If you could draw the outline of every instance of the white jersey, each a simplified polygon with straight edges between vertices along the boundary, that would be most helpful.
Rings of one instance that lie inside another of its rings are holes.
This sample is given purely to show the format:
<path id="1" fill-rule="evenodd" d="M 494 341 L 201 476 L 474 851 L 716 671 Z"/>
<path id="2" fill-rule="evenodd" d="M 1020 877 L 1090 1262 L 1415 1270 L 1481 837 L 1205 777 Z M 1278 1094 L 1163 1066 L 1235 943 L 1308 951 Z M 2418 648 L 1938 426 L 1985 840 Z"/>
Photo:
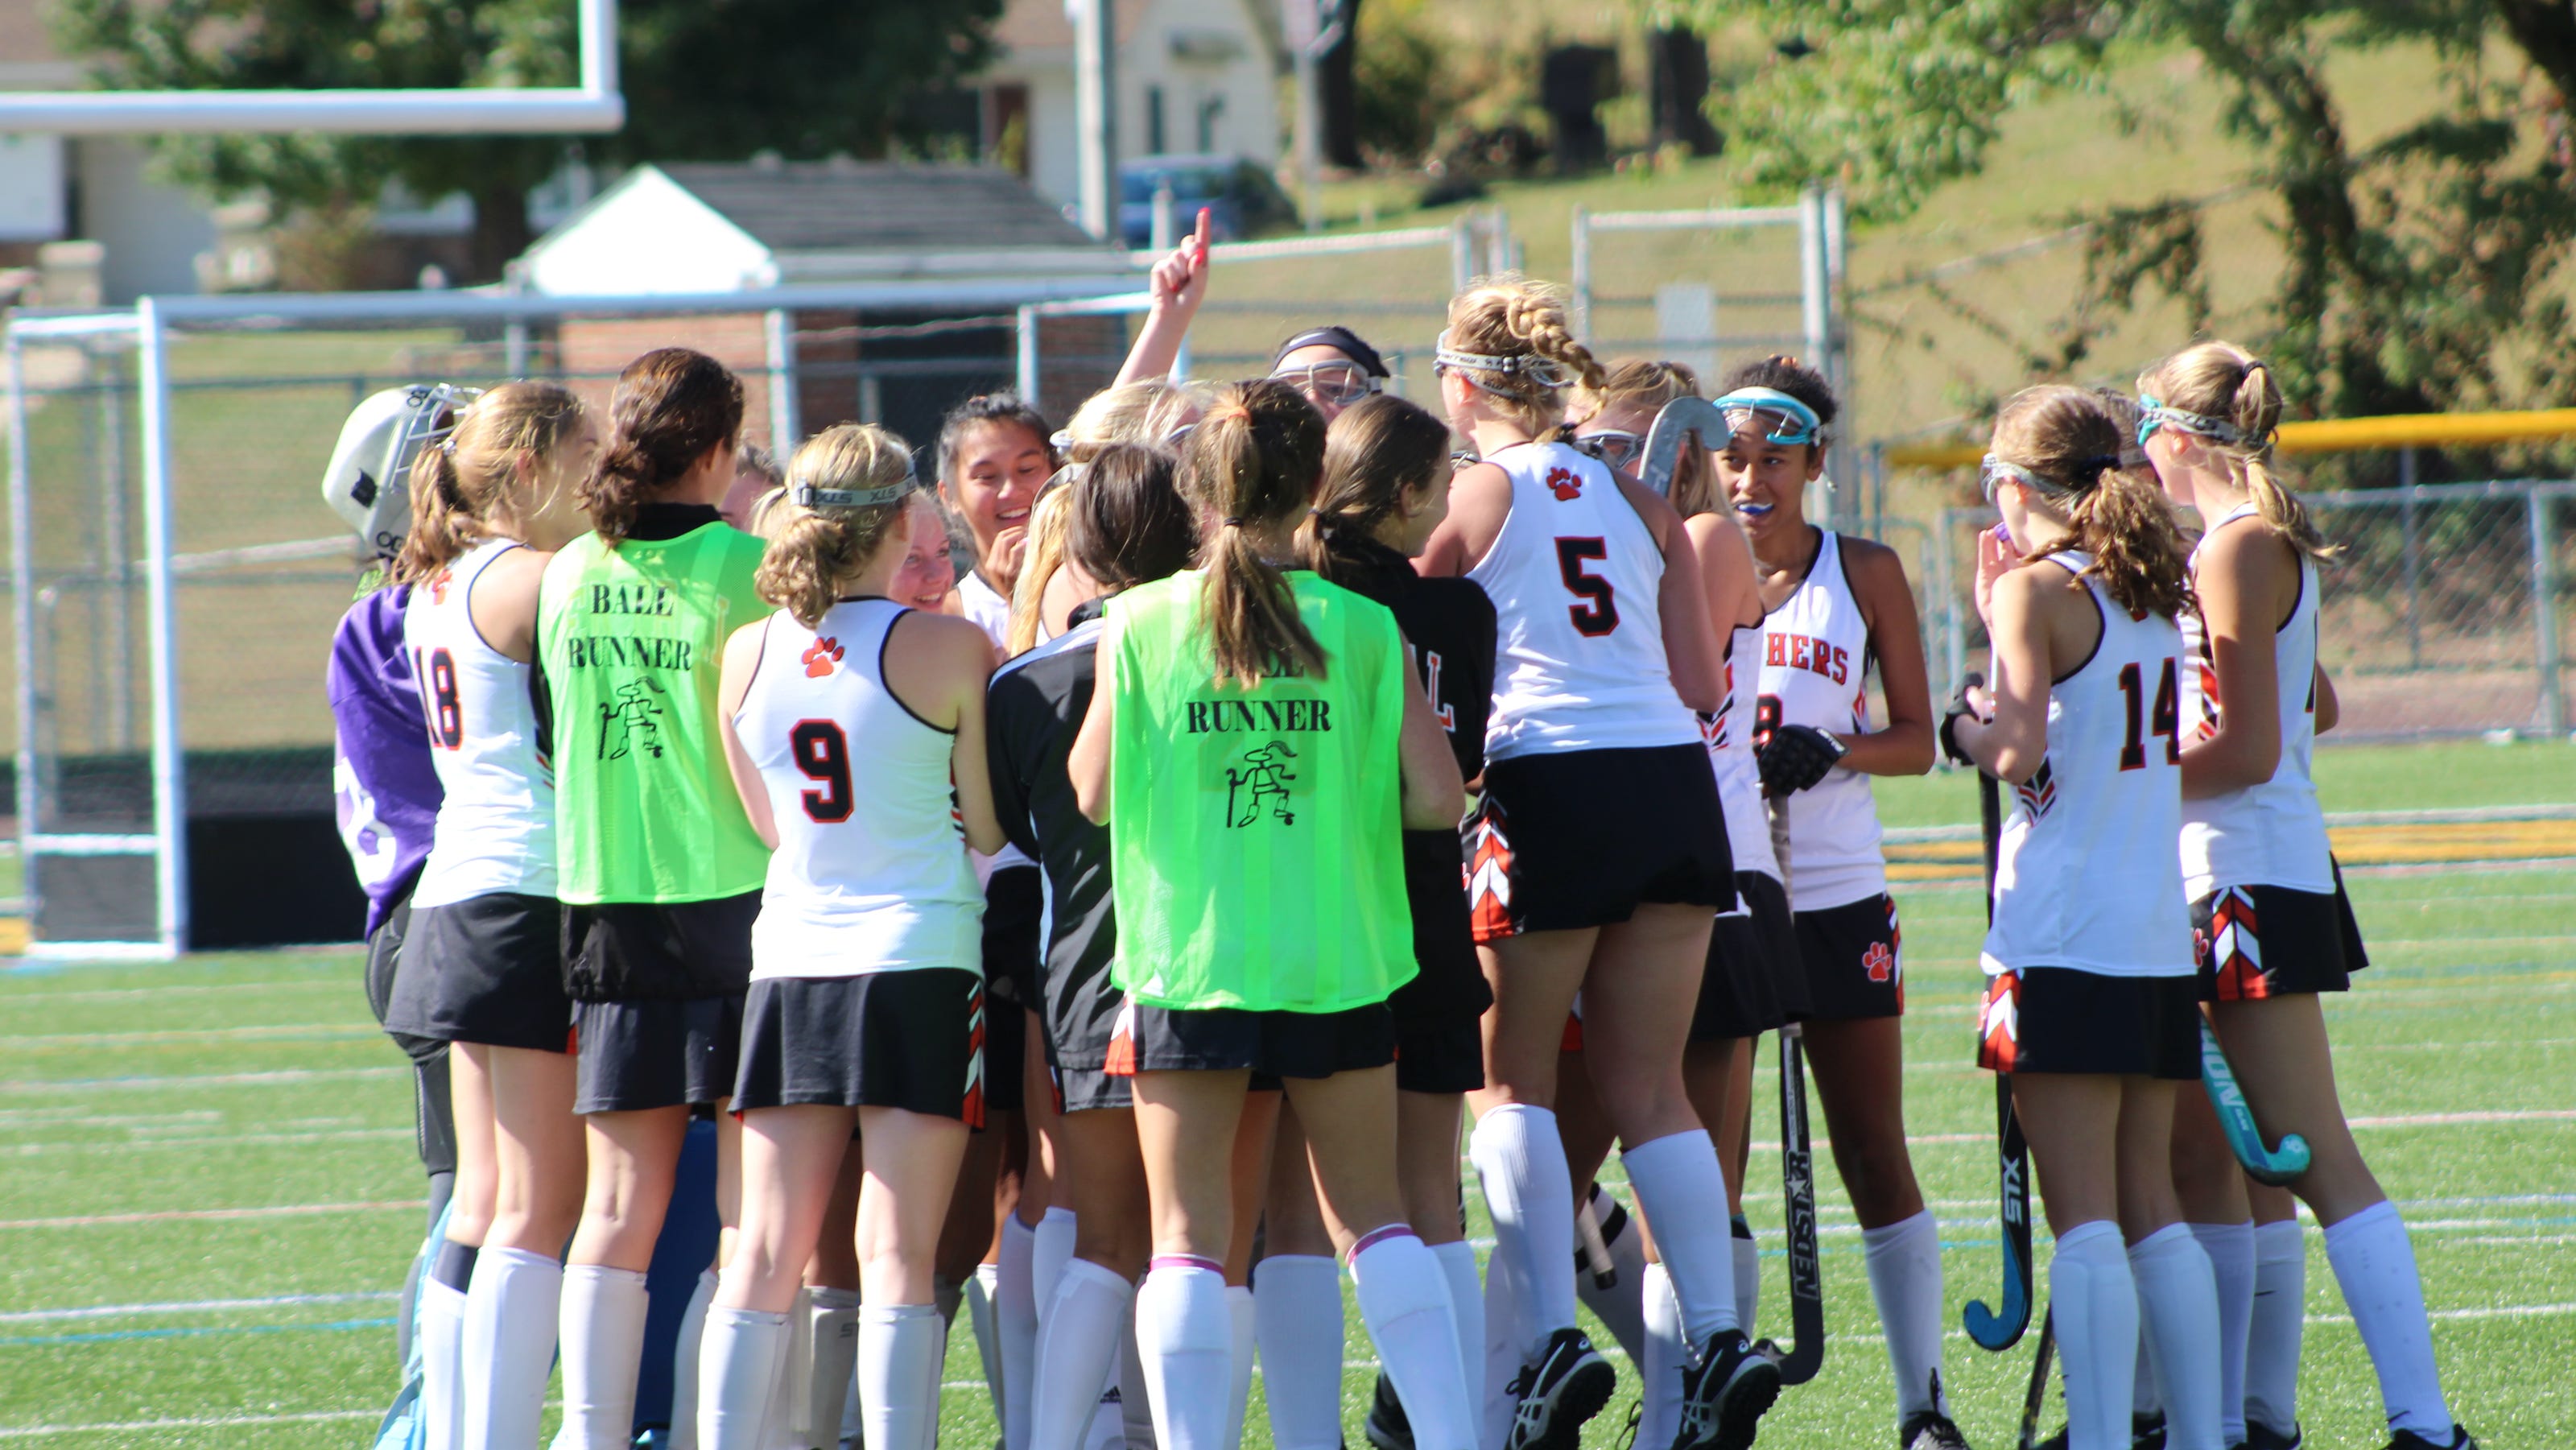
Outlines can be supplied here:
<path id="1" fill-rule="evenodd" d="M 411 591 L 404 617 L 405 647 L 410 654 L 443 796 L 436 820 L 432 848 L 411 899 L 415 908 L 437 907 L 497 892 L 549 897 L 556 894 L 555 791 L 550 757 L 542 744 L 531 688 L 531 664 L 510 659 L 487 644 L 471 618 L 469 601 L 475 582 L 494 560 L 522 545 L 508 539 L 479 543 Z"/>
<path id="2" fill-rule="evenodd" d="M 1764 633 L 1759 625 L 1734 628 L 1730 636 L 1725 669 L 1725 691 L 1716 714 L 1701 717 L 1702 736 L 1709 752 L 1727 828 L 1735 871 L 1756 872 L 1779 880 L 1780 872 L 1772 846 L 1751 739 L 1753 722 L 1750 708 Z"/>
<path id="3" fill-rule="evenodd" d="M 2054 966 L 2119 977 L 2189 977 L 2196 965 L 2189 911 L 2176 861 L 2163 844 L 2179 826 L 2182 808 L 2177 724 L 2181 635 L 2175 622 L 2151 614 L 2140 620 L 2118 606 L 2095 580 L 2085 579 L 2084 586 L 2101 615 L 2102 633 L 2090 658 L 2050 688 L 2045 754 L 2031 779 L 2014 787 L 2015 801 L 2000 837 L 1993 920 L 1980 958 L 1986 973 Z M 2091 557 L 2070 550 L 2048 556 L 2047 563 L 2080 574 Z"/>
<path id="4" fill-rule="evenodd" d="M 2330 848 L 2312 775 L 2316 667 L 2319 647 L 2319 575 L 2314 561 L 2298 553 L 2299 599 L 2273 640 L 2281 752 L 2272 778 L 2263 784 L 2186 802 L 2180 836 L 2184 888 L 2195 901 L 2222 887 L 2268 885 L 2321 894 L 2335 890 Z M 2216 734 L 2223 710 L 2207 630 L 2195 611 L 2181 621 L 2191 667 L 2186 671 L 2184 717 L 2190 740 L 2204 740 Z M 2192 553 L 2194 569 L 2209 536 L 2259 512 L 2248 502 L 2214 523 Z"/>
<path id="5" fill-rule="evenodd" d="M 1800 585 L 1764 620 L 1756 718 L 1757 732 L 1779 725 L 1806 725 L 1837 734 L 1865 733 L 1870 727 L 1865 680 L 1872 658 L 1868 625 L 1851 589 L 1838 534 L 1823 529 L 1815 558 Z M 1788 798 L 1789 876 L 1795 910 L 1804 912 L 1828 909 L 1879 896 L 1887 889 L 1881 834 L 1870 783 L 1864 774 L 1838 765 L 1814 786 Z"/>
<path id="6" fill-rule="evenodd" d="M 993 644 L 997 659 L 1008 658 L 1007 638 L 1011 601 L 986 582 L 979 571 L 968 570 L 955 586 L 964 616 L 984 631 Z M 987 882 L 996 871 L 1035 864 L 1017 846 L 1006 844 L 999 853 L 970 852 L 979 883 Z"/>
<path id="7" fill-rule="evenodd" d="M 1495 688 L 1484 753 L 1489 761 L 1536 753 L 1685 745 L 1700 740 L 1697 724 L 1672 685 L 1659 615 L 1659 589 L 1666 562 L 1659 546 L 1604 464 L 1562 442 L 1514 445 L 1485 460 L 1504 469 L 1512 489 L 1510 512 L 1489 550 L 1466 574 L 1490 596 L 1499 615 Z"/>
<path id="8" fill-rule="evenodd" d="M 982 895 L 968 861 L 951 785 L 954 733 L 926 724 L 889 690 L 881 670 L 889 628 L 909 608 L 881 598 L 841 601 L 810 631 L 782 610 L 765 625 L 759 662 L 734 723 L 746 752 L 759 769 L 778 834 L 752 936 L 754 979 L 839 977 L 931 967 L 981 972 Z"/>

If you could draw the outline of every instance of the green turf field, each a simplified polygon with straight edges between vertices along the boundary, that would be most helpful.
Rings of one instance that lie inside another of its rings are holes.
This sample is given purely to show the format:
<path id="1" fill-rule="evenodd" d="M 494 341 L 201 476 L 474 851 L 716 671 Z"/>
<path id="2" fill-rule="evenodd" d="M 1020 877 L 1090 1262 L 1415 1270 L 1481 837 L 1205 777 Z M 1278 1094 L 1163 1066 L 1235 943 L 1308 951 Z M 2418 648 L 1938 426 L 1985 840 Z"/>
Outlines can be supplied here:
<path id="1" fill-rule="evenodd" d="M 36 1446 L 357 1446 L 394 1390 L 392 1291 L 420 1233 L 405 1067 L 367 1018 L 353 952 L 204 956 L 170 966 L 0 970 L 0 1443 Z M 2576 933 L 2576 869 L 2558 866 L 2356 875 L 2351 884 L 2378 963 L 2331 1012 L 2346 1103 L 2378 1171 L 2411 1220 L 2453 1403 L 2490 1448 L 2576 1446 L 2576 1391 L 2568 1387 L 2566 1347 L 2576 1322 Z M 1908 1112 L 1925 1189 L 1942 1219 L 1950 1308 L 1997 1291 L 1989 1081 L 1968 1066 L 1980 906 L 1973 890 L 1922 888 L 1902 895 L 1910 972 Z M 1818 1153 L 1831 1345 L 1821 1378 L 1787 1396 L 1762 1431 L 1763 1447 L 1871 1447 L 1892 1439 L 1892 1398 L 1859 1261 L 1858 1237 L 1826 1155 Z M 2378 1446 L 2380 1413 L 2368 1366 L 2312 1233 L 2303 1411 L 2314 1446 Z M 1948 1368 L 1963 1425 L 1979 1447 L 2008 1445 L 2028 1356 L 1979 1353 L 1954 1328 Z M 983 1450 L 994 1434 L 962 1325 L 950 1361 L 946 1443 Z M 1777 1155 L 1757 1150 L 1750 1206 L 1769 1247 L 1778 1245 Z M 1369 1385 L 1368 1345 L 1352 1321 L 1346 1417 L 1353 1445 Z M 1766 1259 L 1765 1330 L 1781 1327 L 1783 1283 L 1777 1254 Z M 1607 1447 L 1626 1411 L 1623 1397 L 1585 1441 Z M 1258 1410 L 1248 1439 L 1268 1443 Z"/>

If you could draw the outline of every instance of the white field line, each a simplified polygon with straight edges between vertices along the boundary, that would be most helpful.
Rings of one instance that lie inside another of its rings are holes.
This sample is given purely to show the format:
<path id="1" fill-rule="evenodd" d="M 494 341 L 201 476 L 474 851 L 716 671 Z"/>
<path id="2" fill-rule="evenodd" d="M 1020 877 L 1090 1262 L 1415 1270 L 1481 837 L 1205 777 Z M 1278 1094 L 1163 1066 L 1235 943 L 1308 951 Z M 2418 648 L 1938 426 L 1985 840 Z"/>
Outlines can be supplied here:
<path id="1" fill-rule="evenodd" d="M 0 1440 L 79 1434 L 98 1434 L 169 1430 L 206 1429 L 381 1419 L 384 1411 L 380 1408 L 281 1414 L 158 1419 L 137 1421 L 0 1426 Z"/>
<path id="2" fill-rule="evenodd" d="M 425 1200 L 398 1201 L 373 1201 L 220 1209 L 147 1211 L 9 1220 L 0 1220 L 0 1231 L 70 1229 L 158 1222 L 253 1220 L 301 1216 L 392 1211 L 423 1212 Z"/>
<path id="3" fill-rule="evenodd" d="M 119 1141 L 45 1142 L 0 1145 L 0 1158 L 28 1158 L 60 1154 L 118 1152 L 167 1149 L 204 1150 L 244 1147 L 355 1141 L 413 1136 L 412 1128 L 385 1127 L 294 1133 L 267 1133 L 212 1137 L 147 1137 Z"/>
<path id="4" fill-rule="evenodd" d="M 2576 1301 L 2546 1304 L 2497 1306 L 2429 1311 L 2428 1318 L 2435 1320 L 2479 1320 L 2504 1318 L 2549 1317 L 2576 1314 Z M 2355 1322 L 2349 1314 L 2311 1315 L 2305 1317 L 2306 1324 L 2349 1324 Z"/>
<path id="5" fill-rule="evenodd" d="M 341 1079 L 386 1077 L 409 1073 L 410 1068 L 399 1066 L 323 1069 L 285 1069 L 239 1073 L 118 1076 L 112 1078 L 0 1081 L 0 1094 L 34 1095 L 67 1094 L 114 1090 L 177 1091 L 210 1087 L 246 1086 L 271 1087 Z"/>
<path id="6" fill-rule="evenodd" d="M 322 1304 L 392 1301 L 402 1297 L 393 1291 L 364 1291 L 356 1292 L 280 1295 L 263 1297 L 107 1305 L 0 1313 L 0 1324 L 93 1320 L 177 1314 L 230 1312 L 262 1308 Z"/>
<path id="7" fill-rule="evenodd" d="M 158 999 L 186 995 L 225 994 L 267 990 L 348 990 L 352 983 L 336 977 L 318 976 L 308 981 L 231 983 L 206 985 L 0 993 L 0 1005 L 34 1002 L 107 1001 L 147 998 Z"/>
<path id="8" fill-rule="evenodd" d="M 34 1110 L 0 1110 L 0 1131 L 43 1128 L 125 1128 L 135 1131 L 173 1131 L 184 1125 L 203 1125 L 220 1121 L 224 1114 L 216 1110 L 201 1110 L 164 1114 L 63 1115 Z"/>
<path id="9" fill-rule="evenodd" d="M 354 1040 L 382 1037 L 381 1028 L 316 1024 L 161 1030 L 115 1033 L 49 1034 L 0 1034 L 0 1050 L 19 1049 L 167 1044 L 184 1042 Z"/>

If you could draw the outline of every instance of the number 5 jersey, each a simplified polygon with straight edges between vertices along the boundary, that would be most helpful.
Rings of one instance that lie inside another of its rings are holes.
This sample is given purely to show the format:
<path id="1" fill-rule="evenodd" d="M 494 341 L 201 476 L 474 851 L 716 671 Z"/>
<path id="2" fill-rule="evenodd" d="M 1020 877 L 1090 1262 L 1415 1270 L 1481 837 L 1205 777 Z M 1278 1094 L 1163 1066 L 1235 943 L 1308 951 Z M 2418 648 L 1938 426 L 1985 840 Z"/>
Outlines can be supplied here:
<path id="1" fill-rule="evenodd" d="M 965 849 L 952 786 L 954 731 L 928 724 L 893 693 L 884 678 L 883 659 L 890 632 L 909 608 L 879 596 L 837 602 L 811 630 L 782 609 L 764 624 L 760 657 L 733 726 L 759 772 L 778 836 L 752 935 L 754 979 L 846 976 L 929 967 L 980 972 L 983 899 Z"/>

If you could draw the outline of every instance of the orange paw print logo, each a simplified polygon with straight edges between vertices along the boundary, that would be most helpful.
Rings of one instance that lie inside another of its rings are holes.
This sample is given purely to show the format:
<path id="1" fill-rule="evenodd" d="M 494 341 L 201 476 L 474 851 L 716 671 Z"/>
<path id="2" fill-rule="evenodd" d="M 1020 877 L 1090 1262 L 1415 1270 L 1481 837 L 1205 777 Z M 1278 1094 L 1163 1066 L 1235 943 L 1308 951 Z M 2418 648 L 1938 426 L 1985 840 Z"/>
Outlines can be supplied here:
<path id="1" fill-rule="evenodd" d="M 846 652 L 833 637 L 819 637 L 801 656 L 808 678 L 820 678 L 830 675 Z"/>
<path id="2" fill-rule="evenodd" d="M 452 582 L 452 570 L 443 569 L 428 581 L 427 585 L 434 605 L 443 605 L 445 593 Z"/>
<path id="3" fill-rule="evenodd" d="M 1582 489 L 1582 480 L 1573 470 L 1561 467 L 1551 469 L 1546 476 L 1545 483 L 1559 501 L 1569 501 L 1579 497 Z"/>

